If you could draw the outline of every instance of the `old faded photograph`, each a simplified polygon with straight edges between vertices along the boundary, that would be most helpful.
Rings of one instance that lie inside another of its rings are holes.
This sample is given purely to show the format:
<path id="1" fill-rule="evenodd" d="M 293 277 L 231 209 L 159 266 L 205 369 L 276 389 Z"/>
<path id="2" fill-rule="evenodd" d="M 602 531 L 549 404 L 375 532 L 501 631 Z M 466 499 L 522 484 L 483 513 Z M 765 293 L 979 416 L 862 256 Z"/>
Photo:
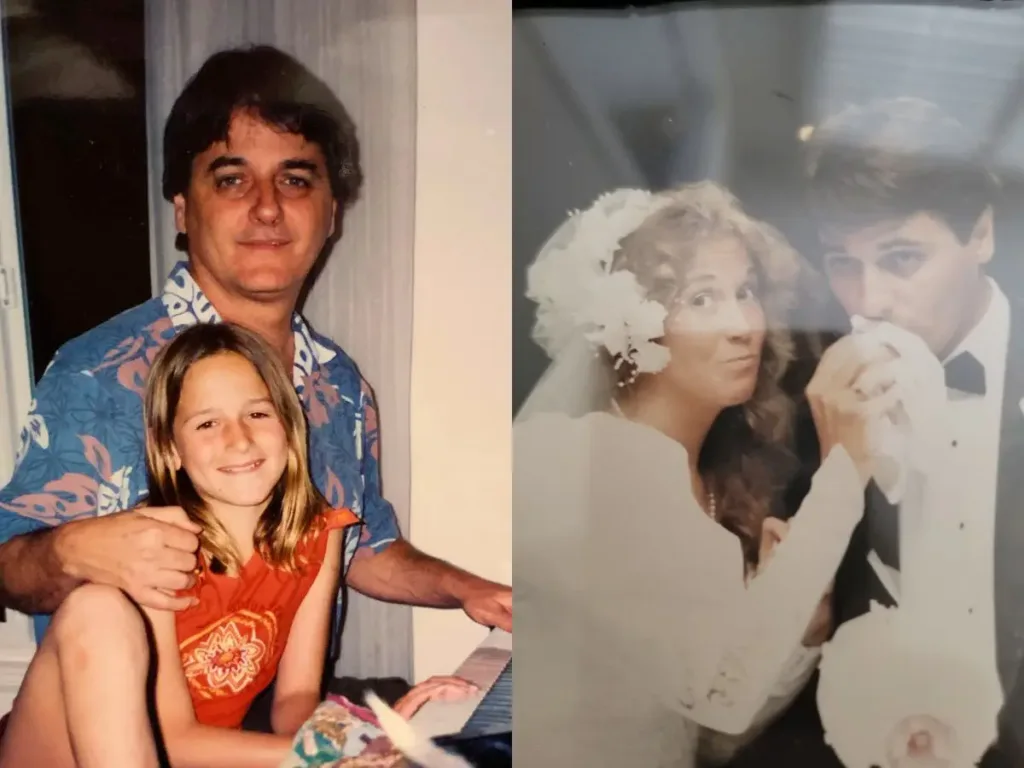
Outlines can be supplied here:
<path id="1" fill-rule="evenodd" d="M 1024 501 L 1024 298 L 1020 252 L 1024 246 L 1024 11 L 1012 3 L 905 4 L 523 3 L 513 18 L 514 583 L 520 658 L 516 687 L 519 757 L 532 768 L 578 766 L 994 767 L 1024 765 Z"/>

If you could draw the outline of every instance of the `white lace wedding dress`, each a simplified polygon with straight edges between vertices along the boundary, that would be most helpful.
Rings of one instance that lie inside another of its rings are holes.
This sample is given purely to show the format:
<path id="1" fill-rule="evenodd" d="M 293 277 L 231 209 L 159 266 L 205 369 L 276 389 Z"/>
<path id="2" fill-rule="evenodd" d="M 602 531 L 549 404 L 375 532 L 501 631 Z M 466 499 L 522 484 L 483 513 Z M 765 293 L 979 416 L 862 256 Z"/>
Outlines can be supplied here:
<path id="1" fill-rule="evenodd" d="M 581 415 L 536 413 L 514 425 L 514 524 L 516 625 L 519 638 L 516 689 L 517 760 L 533 768 L 676 768 L 704 762 L 720 762 L 785 708 L 813 672 L 819 652 L 802 647 L 801 638 L 842 557 L 863 508 L 863 490 L 852 462 L 843 449 L 836 449 L 820 467 L 808 495 L 766 569 L 746 585 L 740 540 L 708 517 L 693 497 L 684 448 L 659 432 L 606 412 Z"/>

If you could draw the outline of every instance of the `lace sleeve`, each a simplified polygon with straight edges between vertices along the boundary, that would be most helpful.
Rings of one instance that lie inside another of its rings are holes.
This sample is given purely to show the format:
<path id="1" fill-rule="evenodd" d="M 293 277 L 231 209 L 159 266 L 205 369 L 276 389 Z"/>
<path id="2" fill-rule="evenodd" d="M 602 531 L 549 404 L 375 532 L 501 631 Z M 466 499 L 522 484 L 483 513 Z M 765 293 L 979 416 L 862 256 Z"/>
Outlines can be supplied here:
<path id="1" fill-rule="evenodd" d="M 700 755 L 708 764 L 719 765 L 728 764 L 740 750 L 751 743 L 788 709 L 796 697 L 805 686 L 821 658 L 821 648 L 807 648 L 800 645 L 793 652 L 777 682 L 763 705 L 756 713 L 749 727 L 741 734 L 728 734 L 706 729 L 700 734 Z"/>
<path id="2" fill-rule="evenodd" d="M 733 610 L 725 612 L 717 629 L 722 642 L 717 665 L 712 675 L 699 683 L 691 717 L 703 725 L 727 733 L 739 734 L 749 729 L 779 685 L 795 650 L 801 649 L 801 638 L 845 551 L 852 532 L 863 512 L 863 487 L 851 458 L 839 447 L 822 463 L 784 541 L 779 545 L 769 565 L 753 581 Z"/>

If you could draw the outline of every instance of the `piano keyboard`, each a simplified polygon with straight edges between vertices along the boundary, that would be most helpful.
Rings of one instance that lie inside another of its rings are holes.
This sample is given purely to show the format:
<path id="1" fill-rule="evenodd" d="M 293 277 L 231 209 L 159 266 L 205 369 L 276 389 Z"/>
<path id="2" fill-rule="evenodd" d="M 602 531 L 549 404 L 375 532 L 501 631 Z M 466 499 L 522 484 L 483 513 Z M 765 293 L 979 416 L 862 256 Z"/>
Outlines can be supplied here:
<path id="1" fill-rule="evenodd" d="M 492 687 L 485 695 L 477 708 L 463 728 L 459 736 L 467 739 L 511 733 L 512 691 L 512 662 L 510 658 L 507 664 Z"/>
<path id="2" fill-rule="evenodd" d="M 511 732 L 512 677 L 511 673 L 512 635 L 495 628 L 453 674 L 476 684 L 480 690 L 474 697 L 454 702 L 429 701 L 410 719 L 420 733 L 431 738 L 448 737 L 470 738 Z"/>

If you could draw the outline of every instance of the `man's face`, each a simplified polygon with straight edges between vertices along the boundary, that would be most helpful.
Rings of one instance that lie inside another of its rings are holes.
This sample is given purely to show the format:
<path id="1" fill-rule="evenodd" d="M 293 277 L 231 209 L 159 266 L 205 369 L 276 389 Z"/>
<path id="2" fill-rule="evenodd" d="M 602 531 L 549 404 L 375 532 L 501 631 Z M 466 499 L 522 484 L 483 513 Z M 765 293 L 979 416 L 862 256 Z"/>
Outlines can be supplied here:
<path id="1" fill-rule="evenodd" d="M 336 203 L 332 196 L 322 149 L 299 135 L 279 131 L 246 112 L 238 112 L 231 120 L 227 141 L 214 143 L 193 160 L 188 194 L 174 197 L 176 228 L 188 236 L 191 264 L 200 279 L 231 295 L 264 301 L 295 300 L 334 226 Z"/>
<path id="2" fill-rule="evenodd" d="M 886 221 L 855 231 L 822 230 L 820 234 L 825 251 L 824 261 L 825 273 L 833 293 L 848 315 L 860 315 L 868 319 L 888 321 L 920 336 L 938 356 L 943 357 L 976 311 L 982 266 L 990 260 L 993 250 L 991 210 L 980 217 L 968 241 L 963 243 L 944 221 L 933 214 L 922 212 L 905 219 Z"/>

